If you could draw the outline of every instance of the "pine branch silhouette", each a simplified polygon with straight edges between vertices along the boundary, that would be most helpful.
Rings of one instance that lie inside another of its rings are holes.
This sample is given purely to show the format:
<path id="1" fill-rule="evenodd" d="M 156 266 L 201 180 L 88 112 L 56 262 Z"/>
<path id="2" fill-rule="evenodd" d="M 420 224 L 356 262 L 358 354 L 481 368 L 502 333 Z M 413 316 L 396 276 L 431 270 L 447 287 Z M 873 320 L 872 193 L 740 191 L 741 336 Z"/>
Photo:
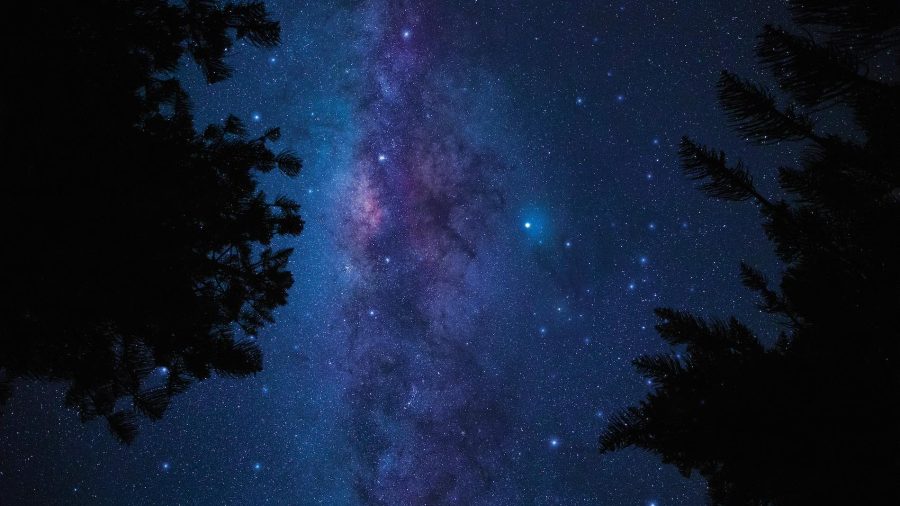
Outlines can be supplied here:
<path id="1" fill-rule="evenodd" d="M 753 184 L 752 177 L 740 161 L 733 167 L 727 166 L 725 153 L 721 151 L 717 153 L 684 137 L 681 142 L 679 152 L 685 174 L 692 179 L 702 182 L 700 189 L 712 197 L 726 200 L 739 201 L 754 199 L 763 204 L 769 205 L 767 200 L 759 194 Z"/>
<path id="2" fill-rule="evenodd" d="M 254 134 L 236 115 L 196 131 L 189 98 L 174 73 L 185 57 L 194 60 L 211 84 L 232 74 L 225 58 L 237 42 L 268 48 L 280 43 L 280 28 L 260 2 L 105 0 L 97 2 L 12 3 L 4 16 L 4 26 L 28 51 L 10 51 L 8 67 L 16 77 L 5 89 L 4 112 L 22 120 L 16 130 L 4 130 L 9 153 L 8 198 L 3 200 L 3 224 L 14 250 L 0 281 L 16 299 L 3 308 L 0 348 L 0 405 L 14 392 L 17 378 L 33 378 L 66 383 L 65 403 L 77 411 L 82 422 L 104 417 L 113 435 L 125 444 L 134 441 L 142 418 L 161 419 L 174 398 L 196 382 L 214 375 L 244 377 L 262 370 L 262 353 L 253 339 L 285 301 L 293 279 L 287 268 L 292 249 L 271 247 L 276 238 L 301 234 L 304 224 L 298 204 L 283 196 L 270 197 L 256 187 L 258 175 L 276 169 L 287 178 L 297 177 L 303 164 L 294 152 L 272 146 L 282 137 L 278 127 Z M 13 29 L 12 24 L 31 27 L 25 31 Z"/>
<path id="3" fill-rule="evenodd" d="M 719 101 L 726 111 L 732 127 L 750 139 L 764 144 L 790 140 L 803 140 L 813 137 L 813 126 L 809 118 L 790 107 L 783 111 L 778 110 L 773 97 L 767 90 L 743 80 L 724 70 L 718 83 Z"/>
<path id="4" fill-rule="evenodd" d="M 735 318 L 713 322 L 684 311 L 659 308 L 657 332 L 675 351 L 637 358 L 634 366 L 652 381 L 654 389 L 644 400 L 614 416 L 598 440 L 601 453 L 635 446 L 652 452 L 687 476 L 696 472 L 706 479 L 712 505 L 878 504 L 900 502 L 896 479 L 900 418 L 900 400 L 895 391 L 900 381 L 900 342 L 896 338 L 894 316 L 900 309 L 900 242 L 895 239 L 900 226 L 900 157 L 894 125 L 900 112 L 900 86 L 896 68 L 883 65 L 900 51 L 900 6 L 895 2 L 850 3 L 818 0 L 788 2 L 795 21 L 807 31 L 803 36 L 767 25 L 756 48 L 761 62 L 772 73 L 789 106 L 779 109 L 776 94 L 725 71 L 720 78 L 718 94 L 730 125 L 747 140 L 758 145 L 796 140 L 803 150 L 800 167 L 777 167 L 781 198 L 767 199 L 756 190 L 751 172 L 740 163 L 728 166 L 725 155 L 684 138 L 680 150 L 684 171 L 708 196 L 727 201 L 753 201 L 760 211 L 763 228 L 785 266 L 778 284 L 773 286 L 759 270 L 742 262 L 739 272 L 744 285 L 759 297 L 758 307 L 774 317 L 767 334 L 778 338 L 765 347 L 755 333 Z M 816 133 L 813 120 L 827 113 L 846 119 L 839 133 Z"/>

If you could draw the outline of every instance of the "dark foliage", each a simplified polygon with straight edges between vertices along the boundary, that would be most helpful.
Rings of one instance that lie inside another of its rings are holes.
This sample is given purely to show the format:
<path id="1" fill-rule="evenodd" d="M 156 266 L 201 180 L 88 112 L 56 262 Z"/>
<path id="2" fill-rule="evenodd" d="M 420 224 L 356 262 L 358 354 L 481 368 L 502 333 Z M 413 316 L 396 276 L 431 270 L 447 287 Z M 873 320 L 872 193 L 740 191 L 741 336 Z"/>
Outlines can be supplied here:
<path id="1" fill-rule="evenodd" d="M 739 162 L 728 166 L 725 155 L 685 139 L 680 149 L 685 171 L 710 196 L 725 200 L 754 202 L 761 212 L 765 231 L 785 265 L 779 287 L 772 287 L 758 270 L 741 264 L 742 282 L 759 296 L 759 307 L 775 317 L 779 338 L 773 346 L 763 346 L 755 334 L 735 319 L 717 323 L 671 309 L 658 309 L 660 335 L 675 348 L 672 354 L 637 358 L 635 366 L 653 381 L 656 389 L 638 405 L 618 414 L 599 439 L 602 453 L 632 446 L 652 451 L 687 475 L 696 471 L 708 480 L 711 503 L 736 505 L 843 504 L 900 504 L 900 375 L 896 315 L 900 314 L 900 153 L 896 124 L 900 114 L 900 87 L 896 78 L 900 45 L 900 6 L 895 2 L 790 1 L 794 20 L 807 31 L 801 36 L 777 27 L 764 28 L 756 53 L 785 94 L 789 105 L 781 109 L 770 91 L 725 72 L 719 82 L 719 98 L 733 127 L 748 140 L 759 143 L 801 142 L 804 152 L 801 167 L 777 169 L 783 199 L 766 199 L 755 187 L 749 171 Z M 829 112 L 857 123 L 836 133 L 814 126 L 812 118 Z"/>
<path id="2" fill-rule="evenodd" d="M 300 172 L 301 162 L 292 152 L 274 153 L 268 146 L 280 136 L 278 128 L 252 139 L 234 116 L 197 133 L 186 94 L 172 73 L 187 54 L 200 66 L 210 84 L 231 74 L 223 59 L 236 40 L 269 47 L 279 42 L 279 28 L 259 2 L 221 4 L 204 0 L 170 3 L 164 0 L 111 0 L 88 2 L 14 2 L 4 12 L 6 76 L 3 86 L 4 194 L 2 214 L 7 260 L 1 275 L 6 301 L 0 331 L 0 401 L 9 397 L 13 380 L 24 377 L 61 381 L 68 385 L 65 403 L 76 408 L 84 421 L 104 416 L 116 437 L 130 443 L 138 429 L 138 415 L 159 420 L 173 396 L 212 374 L 243 376 L 260 371 L 263 359 L 253 337 L 284 301 L 293 279 L 286 268 L 291 250 L 272 247 L 274 237 L 299 234 L 303 227 L 297 204 L 283 197 L 271 199 L 257 188 L 257 175 L 277 169 L 289 177 Z"/>

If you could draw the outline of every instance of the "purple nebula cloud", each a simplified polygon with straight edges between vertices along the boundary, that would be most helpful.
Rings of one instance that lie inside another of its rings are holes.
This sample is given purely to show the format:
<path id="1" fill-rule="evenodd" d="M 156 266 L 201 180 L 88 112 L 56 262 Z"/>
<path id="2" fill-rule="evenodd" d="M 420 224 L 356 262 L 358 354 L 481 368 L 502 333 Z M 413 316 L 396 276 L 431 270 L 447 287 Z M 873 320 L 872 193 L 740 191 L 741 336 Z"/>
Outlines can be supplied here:
<path id="1" fill-rule="evenodd" d="M 440 31 L 436 9 L 422 4 L 413 8 L 400 1 L 369 2 L 362 8 L 365 36 L 360 48 L 366 67 L 363 72 L 365 92 L 357 113 L 361 131 L 352 169 L 345 182 L 339 240 L 353 274 L 343 310 L 348 327 L 347 400 L 350 407 L 356 490 L 363 502 L 378 504 L 430 504 L 487 502 L 498 491 L 497 473 L 506 457 L 505 418 L 499 391 L 483 369 L 472 346 L 480 339 L 479 324 L 490 313 L 480 273 L 489 267 L 479 251 L 490 244 L 503 201 L 491 178 L 502 166 L 497 157 L 474 146 L 465 135 L 454 112 L 454 91 L 444 84 L 435 48 L 451 34 Z"/>

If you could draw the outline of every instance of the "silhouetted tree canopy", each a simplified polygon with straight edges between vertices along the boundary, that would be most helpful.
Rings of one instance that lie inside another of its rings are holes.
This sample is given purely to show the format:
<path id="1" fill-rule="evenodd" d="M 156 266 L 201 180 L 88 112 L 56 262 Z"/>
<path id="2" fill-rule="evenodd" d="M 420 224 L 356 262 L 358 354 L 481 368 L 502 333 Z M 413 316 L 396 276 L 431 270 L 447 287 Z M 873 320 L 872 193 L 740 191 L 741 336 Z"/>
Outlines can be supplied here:
<path id="1" fill-rule="evenodd" d="M 1 275 L 5 294 L 0 345 L 0 401 L 8 399 L 16 377 L 63 381 L 68 387 L 65 403 L 76 408 L 84 421 L 104 416 L 116 437 L 130 443 L 137 431 L 137 415 L 160 419 L 173 396 L 212 374 L 242 376 L 260 371 L 263 359 L 253 337 L 285 300 L 293 279 L 287 269 L 291 249 L 275 249 L 271 242 L 278 236 L 298 235 L 303 227 L 298 205 L 285 197 L 271 198 L 257 188 L 257 176 L 277 169 L 290 178 L 300 173 L 301 161 L 290 151 L 274 152 L 269 146 L 281 136 L 277 127 L 252 138 L 234 115 L 196 132 L 187 95 L 173 74 L 187 53 L 212 84 L 231 75 L 224 56 L 237 41 L 268 48 L 279 42 L 280 29 L 260 2 L 222 3 L 200 0 L 171 3 L 164 0 L 111 0 L 84 2 L 18 2 L 5 6 L 3 137 L 6 164 L 2 215 L 7 259 Z"/>
<path id="2" fill-rule="evenodd" d="M 674 348 L 671 354 L 639 357 L 634 364 L 656 387 L 640 404 L 618 413 L 600 437 L 600 450 L 607 452 L 631 446 L 649 450 L 687 475 L 695 471 L 707 479 L 711 503 L 733 505 L 842 504 L 900 504 L 900 388 L 897 318 L 900 312 L 900 103 L 897 68 L 900 61 L 900 5 L 896 1 L 847 2 L 803 0 L 788 3 L 802 34 L 767 25 L 758 40 L 757 55 L 784 94 L 780 96 L 725 71 L 718 82 L 719 99 L 733 128 L 749 141 L 764 144 L 799 142 L 803 151 L 800 166 L 776 169 L 782 198 L 766 198 L 755 186 L 749 168 L 727 161 L 724 154 L 684 138 L 680 152 L 684 170 L 709 196 L 729 201 L 752 201 L 761 212 L 764 229 L 785 266 L 779 284 L 774 286 L 755 268 L 741 264 L 742 283 L 759 295 L 759 307 L 776 318 L 778 327 L 765 333 L 781 335 L 773 346 L 764 346 L 752 330 L 737 320 L 709 321 L 685 312 L 659 308 L 658 332 Z M 849 119 L 839 133 L 832 127 L 841 118 Z M 815 118 L 830 118 L 830 130 Z"/>

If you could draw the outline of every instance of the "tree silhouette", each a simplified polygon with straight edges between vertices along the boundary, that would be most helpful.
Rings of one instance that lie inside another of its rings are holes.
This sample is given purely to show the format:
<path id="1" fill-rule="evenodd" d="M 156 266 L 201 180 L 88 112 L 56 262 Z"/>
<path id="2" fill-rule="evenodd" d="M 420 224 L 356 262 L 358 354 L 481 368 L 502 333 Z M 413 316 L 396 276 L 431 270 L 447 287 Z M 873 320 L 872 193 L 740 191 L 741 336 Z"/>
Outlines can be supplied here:
<path id="1" fill-rule="evenodd" d="M 61 381 L 68 386 L 65 403 L 76 408 L 84 421 L 104 416 L 114 434 L 126 444 L 135 438 L 139 415 L 159 420 L 173 396 L 210 375 L 244 376 L 261 370 L 262 357 L 253 337 L 285 301 L 292 279 L 287 267 L 291 250 L 272 247 L 275 237 L 298 235 L 303 227 L 298 205 L 285 197 L 270 198 L 256 187 L 258 174 L 278 170 L 291 178 L 299 173 L 302 163 L 291 151 L 273 152 L 269 146 L 281 136 L 277 127 L 252 138 L 234 115 L 197 133 L 186 93 L 172 73 L 188 53 L 211 84 L 231 75 L 223 59 L 236 42 L 268 47 L 278 44 L 280 29 L 259 2 L 231 3 L 191 0 L 175 6 L 163 0 L 112 0 L 91 2 L 12 3 L 4 17 L 6 60 L 11 78 L 4 83 L 3 134 L 8 163 L 2 214 L 8 259 L 2 273 L 3 289 L 12 296 L 3 307 L 0 349 L 0 402 L 10 397 L 13 380 L 24 377 Z"/>
<path id="2" fill-rule="evenodd" d="M 764 346 L 750 329 L 735 319 L 710 322 L 685 312 L 657 309 L 659 334 L 674 348 L 673 353 L 640 357 L 634 364 L 656 387 L 641 403 L 616 415 L 599 439 L 601 453 L 632 446 L 653 452 L 688 476 L 695 471 L 707 479 L 712 504 L 890 504 L 900 502 L 900 408 L 896 314 L 900 314 L 900 152 L 896 124 L 900 111 L 900 88 L 896 79 L 900 41 L 900 5 L 895 2 L 845 2 L 808 0 L 789 2 L 793 20 L 805 30 L 803 36 L 768 25 L 759 38 L 756 53 L 786 96 L 783 100 L 762 87 L 723 71 L 718 84 L 718 97 L 733 128 L 749 141 L 761 144 L 803 143 L 802 166 L 777 168 L 782 198 L 767 198 L 755 187 L 750 171 L 739 162 L 729 165 L 724 154 L 683 138 L 680 151 L 684 171 L 710 196 L 728 201 L 750 201 L 760 209 L 765 231 L 785 265 L 779 288 L 773 288 L 759 271 L 742 263 L 742 282 L 759 295 L 759 307 L 777 318 L 780 337 L 773 346 Z"/>

